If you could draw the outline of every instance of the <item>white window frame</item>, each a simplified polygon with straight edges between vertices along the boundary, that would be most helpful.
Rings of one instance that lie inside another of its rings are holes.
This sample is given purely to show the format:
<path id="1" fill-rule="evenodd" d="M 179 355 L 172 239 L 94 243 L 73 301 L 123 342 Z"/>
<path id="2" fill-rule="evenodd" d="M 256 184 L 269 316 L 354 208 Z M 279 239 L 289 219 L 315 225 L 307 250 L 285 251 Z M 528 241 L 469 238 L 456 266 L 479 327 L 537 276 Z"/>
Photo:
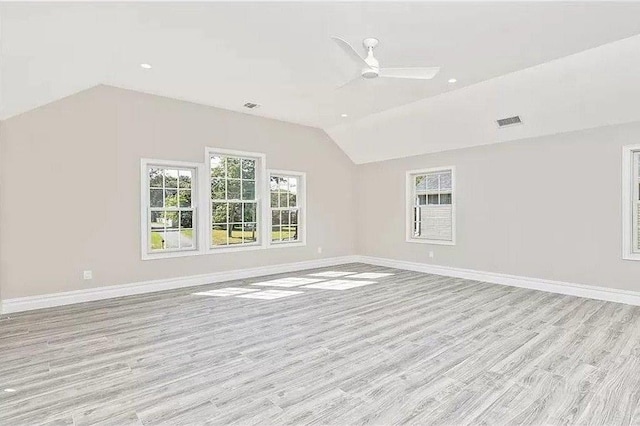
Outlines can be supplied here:
<path id="1" fill-rule="evenodd" d="M 202 241 L 201 189 L 202 165 L 201 163 L 141 158 L 140 201 L 141 256 L 142 260 L 147 260 L 177 257 L 192 256 L 201 254 Z M 184 249 L 163 250 L 154 252 L 150 250 L 149 242 L 150 240 L 150 226 L 149 222 L 150 218 L 149 193 L 149 176 L 148 172 L 149 168 L 154 166 L 161 168 L 167 168 L 190 169 L 194 170 L 192 185 L 192 201 L 194 217 L 193 220 L 193 225 L 196 230 L 196 240 L 194 248 Z"/>
<path id="2" fill-rule="evenodd" d="M 268 214 L 265 216 L 268 223 L 267 239 L 269 248 L 278 248 L 306 246 L 306 173 L 297 171 L 279 170 L 273 170 L 269 169 L 266 181 L 265 194 L 269 194 L 268 198 L 265 195 L 265 203 L 267 207 Z M 273 175 L 283 177 L 294 177 L 298 179 L 297 209 L 298 209 L 298 241 L 283 241 L 273 242 L 271 237 L 272 227 L 272 210 L 270 196 L 270 180 Z"/>
<path id="3" fill-rule="evenodd" d="M 405 181 L 406 190 L 405 207 L 406 205 L 405 218 L 406 225 L 405 234 L 405 238 L 406 242 L 413 243 L 440 245 L 456 245 L 456 171 L 455 166 L 445 166 L 441 167 L 412 170 L 406 172 L 406 183 Z M 413 219 L 414 197 L 414 177 L 417 175 L 440 172 L 451 171 L 451 197 L 452 219 L 452 238 L 450 241 L 442 240 L 435 240 L 424 238 L 417 238 L 413 236 Z"/>
<path id="4" fill-rule="evenodd" d="M 271 234 L 266 230 L 270 228 L 270 221 L 266 220 L 268 208 L 264 191 L 267 184 L 266 159 L 266 154 L 262 153 L 233 150 L 210 147 L 205 147 L 205 155 L 206 185 L 200 185 L 205 188 L 202 192 L 207 203 L 206 214 L 206 235 L 204 249 L 207 254 L 218 253 L 224 253 L 255 250 L 267 248 L 268 240 L 271 239 L 265 237 Z M 258 234 L 258 241 L 254 243 L 228 246 L 212 246 L 212 223 L 213 215 L 212 210 L 211 187 L 212 182 L 211 173 L 211 157 L 216 155 L 257 159 L 255 189 L 256 193 L 255 198 L 257 203 L 256 214 L 256 219 Z"/>
<path id="5" fill-rule="evenodd" d="M 640 251 L 638 248 L 638 232 L 637 225 L 639 180 L 638 173 L 638 166 L 637 162 L 640 162 L 640 145 L 623 146 L 622 165 L 622 213 L 623 259 L 640 261 Z"/>

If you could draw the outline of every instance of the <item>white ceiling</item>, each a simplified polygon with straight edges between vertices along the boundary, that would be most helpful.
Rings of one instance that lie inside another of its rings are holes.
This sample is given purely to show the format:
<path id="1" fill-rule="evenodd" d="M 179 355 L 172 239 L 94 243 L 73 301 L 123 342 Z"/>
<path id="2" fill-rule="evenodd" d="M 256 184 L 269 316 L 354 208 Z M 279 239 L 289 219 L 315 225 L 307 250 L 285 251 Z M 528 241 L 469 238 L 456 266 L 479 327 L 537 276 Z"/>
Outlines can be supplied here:
<path id="1" fill-rule="evenodd" d="M 392 116 L 417 103 L 451 97 L 451 113 L 469 103 L 468 92 L 478 83 L 640 33 L 640 3 L 576 2 L 416 3 L 243 3 L 0 3 L 0 119 L 9 117 L 101 83 L 246 112 L 241 105 L 250 100 L 263 105 L 252 114 L 324 128 L 355 161 L 360 162 L 430 151 L 410 144 L 396 152 L 387 152 L 388 140 L 370 141 L 371 120 Z M 441 73 L 431 81 L 365 80 L 336 89 L 358 72 L 329 38 L 333 34 L 358 45 L 366 36 L 376 36 L 381 42 L 375 53 L 383 66 L 441 66 Z M 372 157 L 369 143 L 386 144 Z M 139 67 L 140 62 L 154 65 L 150 71 Z M 453 76 L 459 83 L 446 83 Z"/>

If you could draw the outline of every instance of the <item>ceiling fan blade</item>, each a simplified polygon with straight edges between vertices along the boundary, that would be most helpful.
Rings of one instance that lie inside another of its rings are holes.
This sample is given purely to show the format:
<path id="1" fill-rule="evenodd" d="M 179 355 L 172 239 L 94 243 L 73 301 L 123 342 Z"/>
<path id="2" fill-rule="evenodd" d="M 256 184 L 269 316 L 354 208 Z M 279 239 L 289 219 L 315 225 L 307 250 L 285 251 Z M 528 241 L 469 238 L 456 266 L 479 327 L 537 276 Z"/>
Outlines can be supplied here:
<path id="1" fill-rule="evenodd" d="M 418 67 L 414 68 L 384 68 L 380 69 L 379 73 L 379 77 L 395 78 L 414 79 L 418 79 L 425 80 L 432 79 L 439 71 L 439 67 Z"/>
<path id="2" fill-rule="evenodd" d="M 358 65 L 363 66 L 370 68 L 366 62 L 349 43 L 339 37 L 335 37 L 331 37 L 342 50 L 354 61 L 358 63 Z"/>

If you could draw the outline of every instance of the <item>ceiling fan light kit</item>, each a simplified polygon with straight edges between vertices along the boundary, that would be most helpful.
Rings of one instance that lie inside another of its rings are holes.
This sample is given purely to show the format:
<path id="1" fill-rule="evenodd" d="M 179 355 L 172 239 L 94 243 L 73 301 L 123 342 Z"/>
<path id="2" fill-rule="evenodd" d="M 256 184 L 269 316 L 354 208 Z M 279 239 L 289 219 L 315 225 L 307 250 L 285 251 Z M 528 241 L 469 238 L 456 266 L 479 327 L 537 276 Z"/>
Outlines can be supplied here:
<path id="1" fill-rule="evenodd" d="M 332 37 L 333 41 L 355 62 L 361 66 L 361 76 L 366 79 L 371 79 L 379 77 L 427 80 L 432 78 L 439 72 L 439 67 L 418 67 L 396 68 L 380 68 L 379 62 L 374 55 L 374 49 L 379 43 L 378 39 L 370 37 L 363 40 L 363 45 L 366 51 L 366 57 L 363 58 L 348 42 L 338 37 Z"/>

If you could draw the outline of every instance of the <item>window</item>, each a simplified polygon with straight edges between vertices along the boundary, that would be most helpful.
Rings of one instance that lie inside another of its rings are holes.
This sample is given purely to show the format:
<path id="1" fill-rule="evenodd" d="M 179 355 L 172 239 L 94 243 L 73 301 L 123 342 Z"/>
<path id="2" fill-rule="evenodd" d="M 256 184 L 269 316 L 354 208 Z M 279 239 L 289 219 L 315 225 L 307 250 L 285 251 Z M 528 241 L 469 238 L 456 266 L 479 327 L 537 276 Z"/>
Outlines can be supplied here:
<path id="1" fill-rule="evenodd" d="M 303 173 L 296 172 L 276 171 L 271 171 L 269 177 L 270 207 L 271 229 L 271 244 L 281 244 L 304 243 L 303 232 L 305 181 L 305 177 Z"/>
<path id="2" fill-rule="evenodd" d="M 264 183 L 264 155 L 258 154 L 219 150 L 208 150 L 208 155 L 210 166 L 211 212 L 211 236 L 210 247 L 214 249 L 234 247 L 258 246 L 262 245 L 261 230 L 261 213 L 262 203 L 260 199 L 261 192 L 260 188 Z"/>
<path id="3" fill-rule="evenodd" d="M 169 162 L 158 160 L 142 160 L 142 174 L 141 178 L 142 194 L 141 206 L 142 206 L 141 218 L 143 226 L 142 239 L 142 252 L 143 258 L 165 257 L 188 254 L 198 249 L 197 238 L 197 219 L 196 215 L 197 195 L 197 175 L 198 165 L 178 162 Z"/>
<path id="4" fill-rule="evenodd" d="M 623 180 L 622 184 L 623 192 L 623 258 L 630 260 L 640 260 L 640 145 L 623 147 Z"/>
<path id="5" fill-rule="evenodd" d="M 407 222 L 407 242 L 419 242 L 435 244 L 455 244 L 455 171 L 453 167 L 419 170 L 407 172 L 407 201 L 408 205 Z"/>

